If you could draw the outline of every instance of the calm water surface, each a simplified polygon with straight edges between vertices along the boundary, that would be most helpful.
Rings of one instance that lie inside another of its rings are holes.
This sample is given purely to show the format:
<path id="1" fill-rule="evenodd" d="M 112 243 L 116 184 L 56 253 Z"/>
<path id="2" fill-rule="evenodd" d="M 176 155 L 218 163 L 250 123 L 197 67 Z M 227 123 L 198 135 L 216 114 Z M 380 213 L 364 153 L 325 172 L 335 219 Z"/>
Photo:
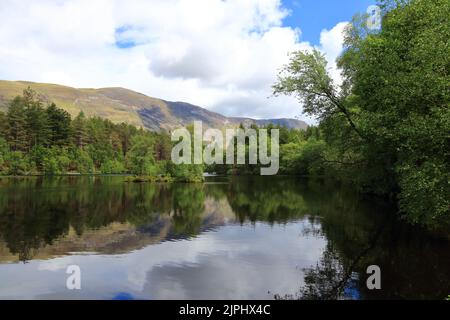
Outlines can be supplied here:
<path id="1" fill-rule="evenodd" d="M 210 177 L 205 184 L 144 184 L 124 183 L 124 177 L 61 177 L 57 178 L 0 178 L 0 299 L 325 299 L 412 299 L 442 299 L 450 293 L 450 243 L 448 238 L 429 234 L 396 221 L 389 205 L 361 197 L 344 187 L 328 182 L 279 177 L 230 178 Z M 382 273 L 382 291 L 369 291 L 366 287 L 366 267 L 374 264 L 380 266 Z M 67 290 L 68 265 L 78 265 L 81 269 L 81 290 Z"/>

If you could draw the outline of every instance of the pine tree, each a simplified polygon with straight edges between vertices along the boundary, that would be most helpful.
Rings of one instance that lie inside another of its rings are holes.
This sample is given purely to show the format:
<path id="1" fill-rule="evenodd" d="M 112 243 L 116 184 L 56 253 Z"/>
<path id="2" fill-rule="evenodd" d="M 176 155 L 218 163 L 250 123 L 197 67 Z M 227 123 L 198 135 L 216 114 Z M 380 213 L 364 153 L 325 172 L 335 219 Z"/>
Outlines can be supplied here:
<path id="1" fill-rule="evenodd" d="M 9 106 L 8 112 L 6 116 L 7 120 L 6 127 L 7 125 L 6 133 L 6 137 L 8 142 L 10 146 L 13 151 L 25 151 L 28 149 L 29 145 L 27 137 L 26 124 L 26 114 L 24 104 L 24 99 L 19 96 L 12 100 Z"/>
<path id="2" fill-rule="evenodd" d="M 167 133 L 163 132 L 160 134 L 155 135 L 155 144 L 154 149 L 155 155 L 154 155 L 156 160 L 159 161 L 166 160 L 170 160 L 172 147 L 172 143 L 170 137 Z"/>
<path id="3" fill-rule="evenodd" d="M 29 142 L 30 147 L 38 146 L 48 146 L 51 133 L 49 126 L 47 114 L 40 101 L 32 101 L 27 104 L 25 109 L 26 117 L 26 125 Z"/>
<path id="4" fill-rule="evenodd" d="M 136 134 L 137 130 L 134 126 L 126 124 L 127 123 L 121 123 L 117 128 L 120 138 L 121 139 L 123 156 L 127 156 L 126 155 L 131 147 L 131 137 Z"/>
<path id="5" fill-rule="evenodd" d="M 73 121 L 72 123 L 73 137 L 73 143 L 78 147 L 82 149 L 84 148 L 84 147 L 87 143 L 87 138 L 86 119 L 84 113 L 81 111 L 78 115 Z"/>
<path id="6" fill-rule="evenodd" d="M 46 111 L 50 130 L 51 130 L 50 139 L 52 144 L 61 146 L 63 145 L 67 145 L 71 142 L 69 141 L 71 132 L 71 117 L 69 113 L 64 110 L 57 108 L 55 104 L 53 103 L 48 106 Z"/>
<path id="7" fill-rule="evenodd" d="M 1 112 L 0 113 L 0 137 L 6 139 L 8 127 L 7 124 L 7 118 L 5 113 Z"/>

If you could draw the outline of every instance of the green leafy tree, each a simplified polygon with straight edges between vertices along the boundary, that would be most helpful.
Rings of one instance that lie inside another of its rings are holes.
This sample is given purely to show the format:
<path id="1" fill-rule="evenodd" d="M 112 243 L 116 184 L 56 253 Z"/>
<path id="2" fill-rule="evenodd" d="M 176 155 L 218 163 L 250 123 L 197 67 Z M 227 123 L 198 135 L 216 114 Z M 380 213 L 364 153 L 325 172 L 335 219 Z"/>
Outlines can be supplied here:
<path id="1" fill-rule="evenodd" d="M 67 172 L 70 164 L 71 160 L 66 149 L 57 147 L 53 147 L 48 150 L 47 154 L 43 160 L 43 171 L 46 175 L 50 175 L 63 174 Z"/>
<path id="2" fill-rule="evenodd" d="M 10 153 L 8 158 L 6 159 L 8 164 L 8 170 L 7 174 L 12 175 L 24 175 L 28 174 L 31 168 L 29 159 L 28 159 L 27 155 L 20 151 L 14 151 Z"/>
<path id="3" fill-rule="evenodd" d="M 102 164 L 100 171 L 105 174 L 117 174 L 124 173 L 126 170 L 124 165 L 123 162 L 116 160 L 107 160 L 106 162 Z"/>
<path id="4" fill-rule="evenodd" d="M 95 172 L 95 168 L 94 163 L 88 152 L 84 150 L 76 148 L 77 149 L 72 149 L 69 153 L 69 158 L 71 159 L 71 163 L 68 168 L 72 168 L 72 170 L 82 174 L 90 174 Z"/>
<path id="5" fill-rule="evenodd" d="M 130 172 L 139 175 L 153 175 L 158 173 L 155 170 L 155 161 L 153 153 L 154 141 L 152 137 L 148 135 L 142 136 L 139 135 L 132 138 L 132 146 L 130 150 L 127 155 L 126 162 L 127 160 L 127 166 Z"/>
<path id="6" fill-rule="evenodd" d="M 344 52 L 338 61 L 344 80 L 340 87 L 336 86 L 327 72 L 325 57 L 317 51 L 293 53 L 290 62 L 282 71 L 274 88 L 274 94 L 294 94 L 303 103 L 305 113 L 318 118 L 331 152 L 332 158 L 324 159 L 330 163 L 337 163 L 336 168 L 347 168 L 352 178 L 362 190 L 397 196 L 401 210 L 410 222 L 424 224 L 430 227 L 449 222 L 450 198 L 450 107 L 450 80 L 448 71 L 450 64 L 450 48 L 447 43 L 450 36 L 450 25 L 447 20 L 450 15 L 450 2 L 443 0 L 430 1 L 420 0 L 405 1 L 382 1 L 383 15 L 381 31 L 369 31 L 365 24 L 366 16 L 356 16 L 347 30 Z M 430 47 L 434 53 L 430 55 Z"/>
<path id="7" fill-rule="evenodd" d="M 49 126 L 51 133 L 50 140 L 53 145 L 59 145 L 61 146 L 70 144 L 71 126 L 71 117 L 69 113 L 64 110 L 57 108 L 55 104 L 51 103 L 46 110 Z"/>
<path id="8" fill-rule="evenodd" d="M 87 143 L 88 138 L 86 128 L 86 118 L 83 112 L 80 112 L 76 118 L 72 121 L 72 130 L 73 134 L 72 139 L 73 143 L 79 148 L 83 149 Z"/>
<path id="9" fill-rule="evenodd" d="M 29 141 L 29 147 L 31 148 L 35 146 L 42 145 L 48 145 L 50 141 L 50 136 L 51 134 L 49 125 L 47 115 L 41 101 L 36 98 L 35 92 L 30 89 L 26 89 L 24 92 L 24 96 L 26 121 L 27 137 Z"/>
<path id="10" fill-rule="evenodd" d="M 7 120 L 7 140 L 10 146 L 13 151 L 24 151 L 28 149 L 28 141 L 26 124 L 26 114 L 24 105 L 22 97 L 15 97 L 11 102 L 8 107 L 8 111 L 6 116 Z"/>
<path id="11" fill-rule="evenodd" d="M 158 161 L 166 160 L 170 160 L 171 157 L 172 143 L 170 136 L 167 133 L 163 132 L 155 135 L 155 144 L 154 148 L 155 152 L 155 159 Z"/>
<path id="12" fill-rule="evenodd" d="M 0 113 L 0 137 L 6 138 L 7 136 L 8 128 L 7 123 L 8 125 L 8 121 L 5 113 L 1 112 Z"/>
<path id="13" fill-rule="evenodd" d="M 10 152 L 9 147 L 5 139 L 1 137 L 0 138 L 0 174 L 5 174 L 7 173 L 6 160 L 7 159 L 10 157 Z"/>

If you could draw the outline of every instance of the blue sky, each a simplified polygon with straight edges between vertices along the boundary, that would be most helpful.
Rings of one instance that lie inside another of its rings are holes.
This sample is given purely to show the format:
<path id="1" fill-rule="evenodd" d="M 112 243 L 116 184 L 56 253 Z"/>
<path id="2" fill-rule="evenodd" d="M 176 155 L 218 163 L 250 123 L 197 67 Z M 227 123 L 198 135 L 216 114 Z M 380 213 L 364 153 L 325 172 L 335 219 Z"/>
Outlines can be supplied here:
<path id="1" fill-rule="evenodd" d="M 284 21 L 284 26 L 299 27 L 302 32 L 302 41 L 308 41 L 315 45 L 319 44 L 320 34 L 323 29 L 330 29 L 340 22 L 345 21 L 349 21 L 356 12 L 365 12 L 370 5 L 376 4 L 375 0 L 283 0 L 283 6 L 289 9 L 291 13 Z"/>

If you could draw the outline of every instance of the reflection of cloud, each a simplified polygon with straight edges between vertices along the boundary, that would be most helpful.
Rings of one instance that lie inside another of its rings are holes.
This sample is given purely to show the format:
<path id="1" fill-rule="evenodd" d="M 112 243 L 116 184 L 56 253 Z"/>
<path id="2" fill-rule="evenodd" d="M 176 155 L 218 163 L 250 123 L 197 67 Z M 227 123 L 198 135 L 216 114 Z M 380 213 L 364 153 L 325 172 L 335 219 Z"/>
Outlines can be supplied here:
<path id="1" fill-rule="evenodd" d="M 194 265 L 198 263 L 199 256 L 202 254 L 210 254 L 217 251 L 223 250 L 223 246 L 214 237 L 209 235 L 215 232 L 208 232 L 197 237 L 191 240 L 171 241 L 166 242 L 153 246 L 149 246 L 136 252 L 133 260 L 126 263 L 129 264 L 127 270 L 128 280 L 134 285 L 136 290 L 141 291 L 145 285 L 147 272 L 148 273 L 152 267 L 172 265 Z M 135 265 L 134 259 L 140 262 Z"/>
<path id="2" fill-rule="evenodd" d="M 209 231 L 189 240 L 171 241 L 149 246 L 123 255 L 113 255 L 71 256 L 45 261 L 32 261 L 26 264 L 0 265 L 0 298 L 98 298 L 111 299 L 119 292 L 124 292 L 136 298 L 172 299 L 177 298 L 273 298 L 267 292 L 295 293 L 302 283 L 301 268 L 315 264 L 320 257 L 325 245 L 325 239 L 301 236 L 301 232 L 304 227 L 305 220 L 301 222 L 270 226 L 263 223 L 252 225 L 227 225 L 213 231 Z M 65 288 L 66 275 L 65 267 L 70 264 L 78 264 L 82 272 L 82 290 L 78 292 L 70 291 Z M 13 275 L 21 274 L 20 280 Z"/>
<path id="3" fill-rule="evenodd" d="M 40 271 L 53 271 L 66 270 L 67 267 L 72 264 L 72 260 L 70 256 L 69 257 L 59 258 L 55 258 L 55 259 L 38 262 L 37 269 Z"/>
<path id="4" fill-rule="evenodd" d="M 301 271 L 297 268 L 299 264 L 303 266 L 309 263 L 315 263 L 320 255 L 325 242 L 312 238 L 308 240 L 293 241 L 299 231 L 299 224 L 292 224 L 270 227 L 263 224 L 257 224 L 255 228 L 248 226 L 229 226 L 217 233 L 206 234 L 202 241 L 212 241 L 215 245 L 212 252 L 198 251 L 195 263 L 188 263 L 166 264 L 153 267 L 148 273 L 144 293 L 160 299 L 182 299 L 186 297 L 193 299 L 245 299 L 254 298 L 259 299 L 272 298 L 267 292 L 295 292 L 301 284 L 302 278 Z M 178 290 L 166 290 L 175 286 Z"/>

